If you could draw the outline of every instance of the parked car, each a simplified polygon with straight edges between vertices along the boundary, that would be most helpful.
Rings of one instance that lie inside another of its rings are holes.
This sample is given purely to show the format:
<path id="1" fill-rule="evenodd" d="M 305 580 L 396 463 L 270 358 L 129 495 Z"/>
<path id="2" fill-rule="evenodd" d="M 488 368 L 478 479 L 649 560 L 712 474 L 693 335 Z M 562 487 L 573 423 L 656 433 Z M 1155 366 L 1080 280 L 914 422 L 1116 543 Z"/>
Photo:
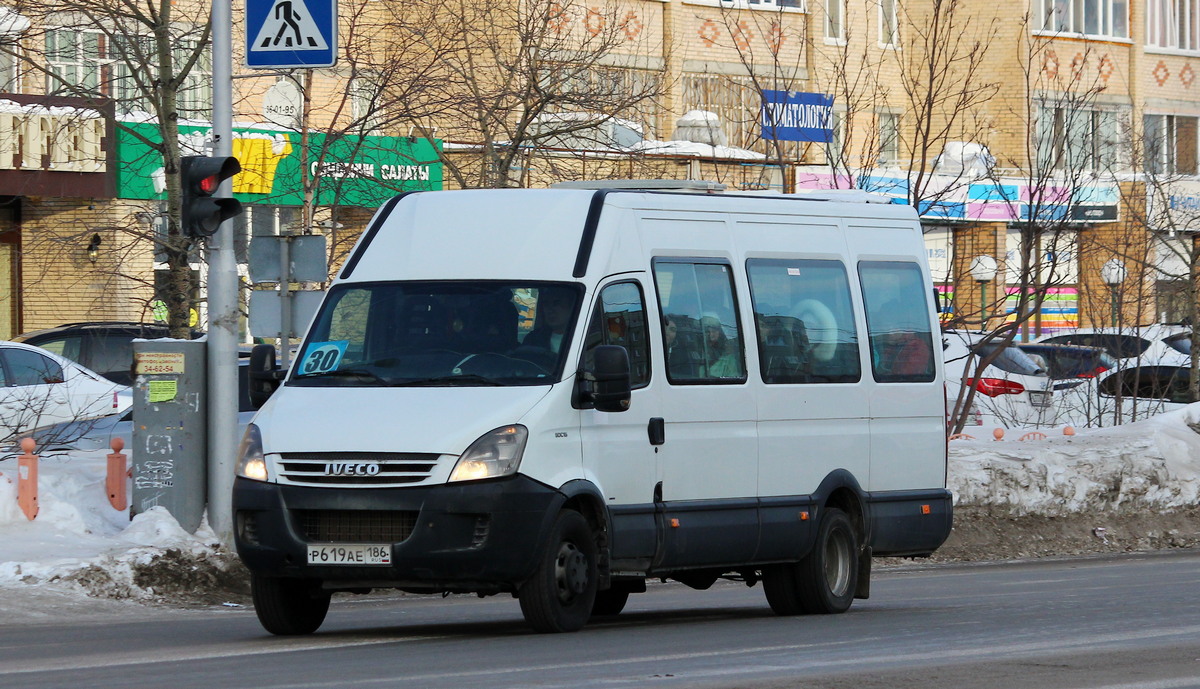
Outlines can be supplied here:
<path id="1" fill-rule="evenodd" d="M 115 321 L 111 322 L 91 322 L 66 324 L 51 328 L 28 332 L 14 338 L 15 341 L 37 346 L 78 363 L 119 384 L 132 386 L 133 339 L 154 339 L 168 337 L 169 329 L 165 325 Z M 202 331 L 192 331 L 193 338 L 204 335 Z"/>
<path id="2" fill-rule="evenodd" d="M 1052 381 L 1044 365 L 1012 343 L 1003 346 L 999 343 L 978 344 L 986 337 L 986 333 L 952 330 L 943 332 L 943 344 L 946 375 L 947 409 L 952 413 L 961 392 L 965 398 L 966 386 L 974 384 L 976 393 L 967 417 L 967 426 L 1003 427 L 1010 428 L 1051 426 L 1057 423 L 1058 417 L 1053 404 Z M 978 356 L 984 356 L 1001 347 L 1000 353 L 977 378 L 974 371 L 979 359 L 968 356 L 974 347 Z"/>
<path id="3" fill-rule="evenodd" d="M 1184 407 L 1189 403 L 1188 389 L 1190 378 L 1190 367 L 1170 365 L 1142 365 L 1122 368 L 1103 374 L 1094 380 L 1066 392 L 1064 404 L 1073 423 L 1079 426 L 1104 427 L 1127 423 Z"/>
<path id="4" fill-rule="evenodd" d="M 132 396 L 128 387 L 119 385 L 68 359 L 27 344 L 3 341 L 0 345 L 0 438 L 12 438 L 35 428 L 63 422 L 74 422 L 122 412 L 131 405 Z"/>
<path id="5" fill-rule="evenodd" d="M 133 420 L 133 408 L 126 408 L 122 412 L 98 418 L 73 420 L 50 425 L 34 430 L 30 435 L 35 439 L 41 454 L 72 451 L 110 450 L 112 439 L 120 437 L 128 449 L 132 440 Z M 248 359 L 240 359 L 238 373 L 238 433 L 239 437 L 256 412 L 248 396 Z M 15 451 L 10 447 L 9 452 Z"/>
<path id="6" fill-rule="evenodd" d="M 1189 365 L 1191 349 L 1191 327 L 1177 324 L 1152 324 L 1121 328 L 1102 328 L 1080 329 L 1039 338 L 1036 342 L 1046 344 L 1065 344 L 1101 347 L 1116 360 L 1118 368 L 1142 365 Z"/>

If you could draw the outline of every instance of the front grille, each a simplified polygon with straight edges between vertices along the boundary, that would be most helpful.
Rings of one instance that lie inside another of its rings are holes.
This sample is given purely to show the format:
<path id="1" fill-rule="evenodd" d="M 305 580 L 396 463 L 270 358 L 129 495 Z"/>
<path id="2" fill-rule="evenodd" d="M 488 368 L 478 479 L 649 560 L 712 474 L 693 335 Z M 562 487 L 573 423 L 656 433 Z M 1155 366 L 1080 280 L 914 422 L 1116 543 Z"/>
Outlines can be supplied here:
<path id="1" fill-rule="evenodd" d="M 385 487 L 419 483 L 428 479 L 437 463 L 439 455 L 431 453 L 281 453 L 279 464 L 280 476 L 283 482 L 300 485 L 342 487 Z"/>
<path id="2" fill-rule="evenodd" d="M 418 511 L 350 510 L 294 510 L 293 515 L 295 522 L 307 542 L 356 543 L 398 543 L 407 539 L 415 528 Z"/>

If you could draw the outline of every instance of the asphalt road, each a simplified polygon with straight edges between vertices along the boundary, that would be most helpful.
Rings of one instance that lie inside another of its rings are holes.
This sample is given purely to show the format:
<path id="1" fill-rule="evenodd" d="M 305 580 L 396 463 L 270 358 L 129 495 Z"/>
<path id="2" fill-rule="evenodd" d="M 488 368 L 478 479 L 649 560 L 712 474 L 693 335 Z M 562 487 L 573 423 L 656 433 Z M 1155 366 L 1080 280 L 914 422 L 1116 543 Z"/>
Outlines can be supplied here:
<path id="1" fill-rule="evenodd" d="M 0 618 L 0 688 L 18 687 L 276 688 L 418 687 L 424 689 L 563 687 L 922 687 L 1023 687 L 1108 689 L 1200 687 L 1200 551 L 973 566 L 953 565 L 876 570 L 871 599 L 859 602 L 845 615 L 780 618 L 771 613 L 760 588 L 724 582 L 703 593 L 668 583 L 631 598 L 625 613 L 566 636 L 529 633 L 513 598 L 375 596 L 337 598 L 323 629 L 308 638 L 277 638 L 264 634 L 250 609 L 223 607 L 180 611 L 110 603 L 82 606 L 44 602 L 42 609 Z"/>

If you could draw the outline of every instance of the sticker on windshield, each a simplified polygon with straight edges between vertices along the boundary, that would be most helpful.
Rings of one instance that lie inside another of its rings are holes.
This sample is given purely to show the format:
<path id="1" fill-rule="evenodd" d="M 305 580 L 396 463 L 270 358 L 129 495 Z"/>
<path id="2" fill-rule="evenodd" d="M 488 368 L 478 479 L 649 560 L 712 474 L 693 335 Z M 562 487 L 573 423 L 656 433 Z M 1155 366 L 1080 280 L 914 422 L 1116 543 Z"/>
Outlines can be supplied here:
<path id="1" fill-rule="evenodd" d="M 340 362 L 348 346 L 348 341 L 311 342 L 306 349 L 301 362 L 301 375 L 319 374 L 335 370 Z"/>

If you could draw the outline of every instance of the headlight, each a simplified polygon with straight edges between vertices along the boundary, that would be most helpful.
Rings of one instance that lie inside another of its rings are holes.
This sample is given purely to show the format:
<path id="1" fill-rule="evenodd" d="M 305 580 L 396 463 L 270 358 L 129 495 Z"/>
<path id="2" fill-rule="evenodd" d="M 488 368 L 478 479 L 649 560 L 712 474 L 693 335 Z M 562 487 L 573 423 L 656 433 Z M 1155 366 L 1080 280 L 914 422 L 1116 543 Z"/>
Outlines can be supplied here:
<path id="1" fill-rule="evenodd" d="M 520 425 L 509 425 L 490 431 L 475 441 L 459 459 L 449 479 L 450 482 L 474 480 L 505 476 L 515 473 L 520 463 L 528 434 L 527 429 Z"/>
<path id="2" fill-rule="evenodd" d="M 264 456 L 260 429 L 254 424 L 248 424 L 239 447 L 236 470 L 238 476 L 260 481 L 266 481 L 268 477 L 267 468 Z"/>

